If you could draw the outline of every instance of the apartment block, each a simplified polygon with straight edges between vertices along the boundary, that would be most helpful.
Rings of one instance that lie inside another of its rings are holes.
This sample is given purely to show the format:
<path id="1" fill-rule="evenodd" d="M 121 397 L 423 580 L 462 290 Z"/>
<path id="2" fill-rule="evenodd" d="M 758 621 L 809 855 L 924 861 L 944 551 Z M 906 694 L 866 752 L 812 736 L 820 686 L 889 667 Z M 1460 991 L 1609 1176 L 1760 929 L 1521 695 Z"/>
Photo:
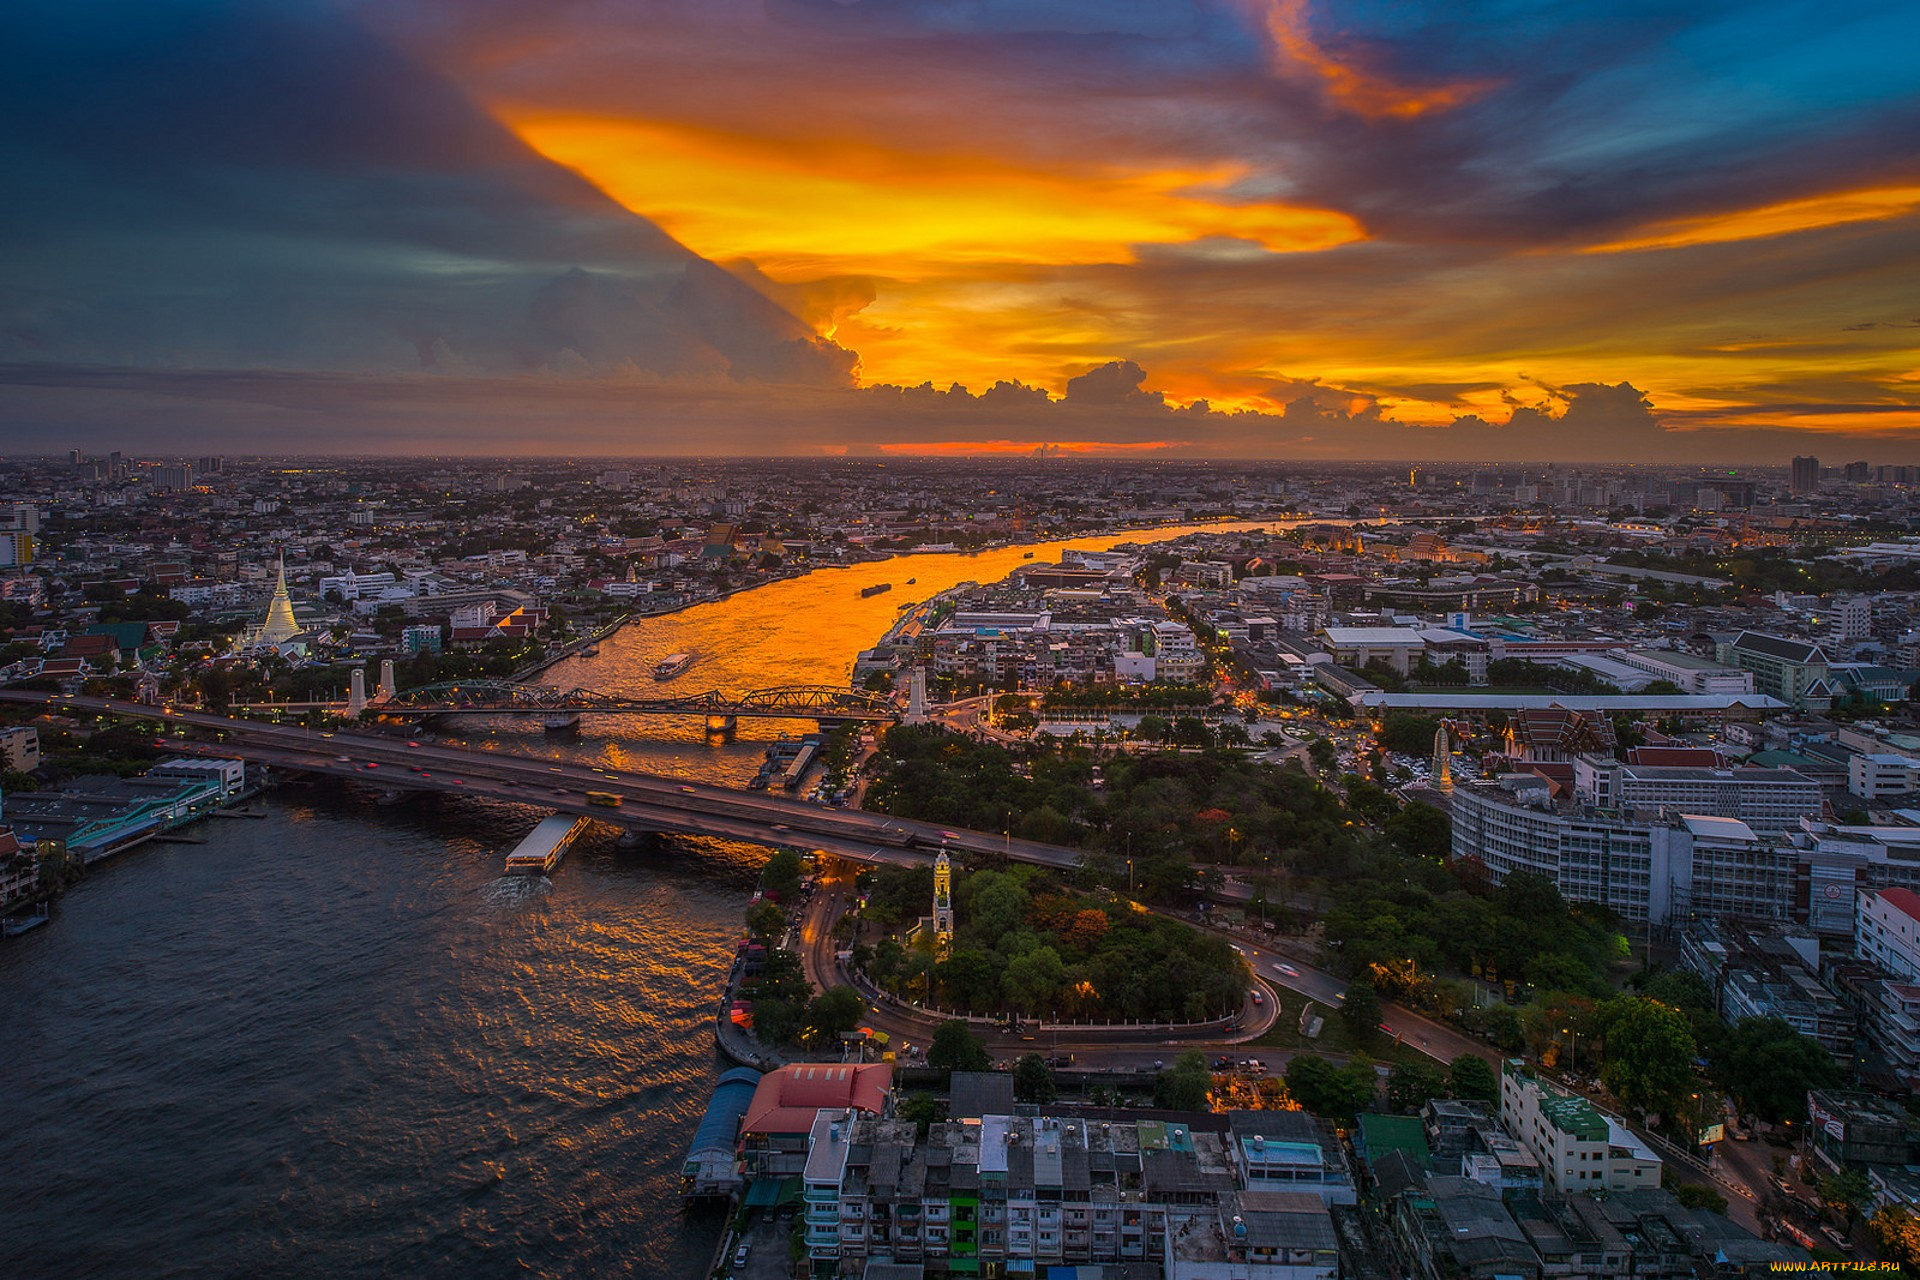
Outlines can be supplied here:
<path id="1" fill-rule="evenodd" d="M 1510 1060 L 1503 1066 L 1499 1114 L 1503 1124 L 1541 1165 L 1544 1185 L 1560 1192 L 1627 1191 L 1660 1185 L 1661 1161 L 1650 1148 L 1618 1119 L 1599 1110 L 1586 1100 L 1547 1081 L 1521 1060 Z"/>
<path id="2" fill-rule="evenodd" d="M 813 1119 L 803 1175 L 805 1249 L 816 1273 L 853 1270 L 880 1261 L 957 1275 L 1045 1275 L 1057 1268 L 1129 1264 L 1175 1280 L 1334 1280 L 1339 1273 L 1338 1243 L 1326 1200 L 1309 1186 L 1249 1185 L 1235 1147 L 1266 1138 L 1263 1132 L 1236 1133 L 1230 1118 L 1203 1114 L 1120 1120 L 1081 1117 L 987 1115 L 933 1125 L 922 1138 L 913 1123 L 827 1108 Z"/>
<path id="3" fill-rule="evenodd" d="M 1920 978 L 1920 894 L 1906 888 L 1862 888 L 1856 898 L 1854 938 L 1856 954 L 1897 978 L 1911 979 Z"/>

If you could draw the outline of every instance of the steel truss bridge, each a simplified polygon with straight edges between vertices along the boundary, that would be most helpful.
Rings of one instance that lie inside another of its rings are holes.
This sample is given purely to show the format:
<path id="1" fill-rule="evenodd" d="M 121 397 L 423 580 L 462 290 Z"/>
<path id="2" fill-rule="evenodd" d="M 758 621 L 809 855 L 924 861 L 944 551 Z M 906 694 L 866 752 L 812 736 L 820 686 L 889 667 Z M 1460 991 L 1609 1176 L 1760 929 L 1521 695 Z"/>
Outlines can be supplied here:
<path id="1" fill-rule="evenodd" d="M 891 721 L 899 714 L 889 701 L 871 694 L 827 686 L 779 686 L 736 694 L 715 690 L 659 698 L 635 698 L 583 689 L 562 690 L 546 686 L 482 680 L 438 683 L 409 689 L 367 705 L 374 714 L 409 718 L 461 713 L 501 715 L 573 716 L 581 713 L 702 716 L 712 721 L 741 717 L 834 720 Z"/>

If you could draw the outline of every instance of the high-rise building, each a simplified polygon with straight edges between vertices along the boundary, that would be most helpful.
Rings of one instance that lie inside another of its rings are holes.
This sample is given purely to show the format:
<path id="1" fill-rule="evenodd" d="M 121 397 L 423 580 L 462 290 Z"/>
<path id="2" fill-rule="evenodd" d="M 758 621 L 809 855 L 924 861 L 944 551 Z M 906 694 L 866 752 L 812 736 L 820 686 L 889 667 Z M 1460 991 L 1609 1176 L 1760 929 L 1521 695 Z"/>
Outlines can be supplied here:
<path id="1" fill-rule="evenodd" d="M 1846 464 L 1843 476 L 1846 483 L 1853 484 L 1860 484 L 1868 482 L 1872 475 L 1872 469 L 1869 464 L 1863 461 L 1857 461 Z"/>
<path id="2" fill-rule="evenodd" d="M 1817 456 L 1796 456 L 1792 459 L 1790 488 L 1793 493 L 1802 495 L 1813 493 L 1818 487 L 1820 476 L 1820 465 Z"/>

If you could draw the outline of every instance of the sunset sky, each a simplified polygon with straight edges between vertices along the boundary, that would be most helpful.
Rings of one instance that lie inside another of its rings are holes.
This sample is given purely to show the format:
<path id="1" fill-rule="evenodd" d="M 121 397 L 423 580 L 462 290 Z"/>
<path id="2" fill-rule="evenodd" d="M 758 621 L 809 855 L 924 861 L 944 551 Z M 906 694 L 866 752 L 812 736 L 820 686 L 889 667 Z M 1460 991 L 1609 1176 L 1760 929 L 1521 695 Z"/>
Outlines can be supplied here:
<path id="1" fill-rule="evenodd" d="M 1782 461 L 1793 452 L 1920 462 L 1920 6 L 1898 3 L 1344 3 L 1330 0 L 213 0 L 21 0 L 0 17 L 8 65 L 0 146 L 0 447 L 252 448 L 596 453 L 1020 451 L 1045 441 L 1086 452 L 1209 456 Z"/>

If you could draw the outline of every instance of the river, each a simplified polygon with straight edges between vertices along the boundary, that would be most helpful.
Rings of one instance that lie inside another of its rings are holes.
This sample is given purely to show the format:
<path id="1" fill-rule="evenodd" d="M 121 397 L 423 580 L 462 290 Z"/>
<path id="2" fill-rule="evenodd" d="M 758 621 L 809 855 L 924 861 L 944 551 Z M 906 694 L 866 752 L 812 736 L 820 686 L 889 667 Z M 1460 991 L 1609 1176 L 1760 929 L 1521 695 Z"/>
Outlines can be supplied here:
<path id="1" fill-rule="evenodd" d="M 0 946 L 0 1084 L 6 1139 L 0 1159 L 0 1277 L 291 1276 L 357 1277 L 626 1276 L 663 1280 L 699 1274 L 717 1235 L 713 1220 L 683 1219 L 676 1202 L 678 1166 L 719 1069 L 708 1025 L 762 851 L 719 841 L 690 841 L 621 854 L 606 837 L 581 842 L 548 885 L 501 879 L 501 856 L 539 814 L 447 796 L 380 811 L 358 791 L 294 784 L 274 792 L 265 820 L 213 819 L 193 830 L 206 843 L 149 845 L 100 868 L 62 901 L 51 925 Z M 777 684 L 844 683 L 855 655 L 882 634 L 901 606 L 969 579 L 985 582 L 1067 546 L 1099 549 L 1149 536 L 1129 533 L 967 555 L 930 554 L 814 573 L 626 627 L 592 659 L 569 659 L 544 679 L 613 691 L 653 690 L 652 665 L 669 651 L 697 655 L 677 687 L 745 689 Z M 793 725 L 743 723 L 739 740 L 710 740 L 699 726 L 629 726 L 609 718 L 574 740 L 521 732 L 510 747 L 734 783 L 752 774 L 765 738 Z M 860 589 L 881 581 L 894 590 L 863 599 Z"/>

